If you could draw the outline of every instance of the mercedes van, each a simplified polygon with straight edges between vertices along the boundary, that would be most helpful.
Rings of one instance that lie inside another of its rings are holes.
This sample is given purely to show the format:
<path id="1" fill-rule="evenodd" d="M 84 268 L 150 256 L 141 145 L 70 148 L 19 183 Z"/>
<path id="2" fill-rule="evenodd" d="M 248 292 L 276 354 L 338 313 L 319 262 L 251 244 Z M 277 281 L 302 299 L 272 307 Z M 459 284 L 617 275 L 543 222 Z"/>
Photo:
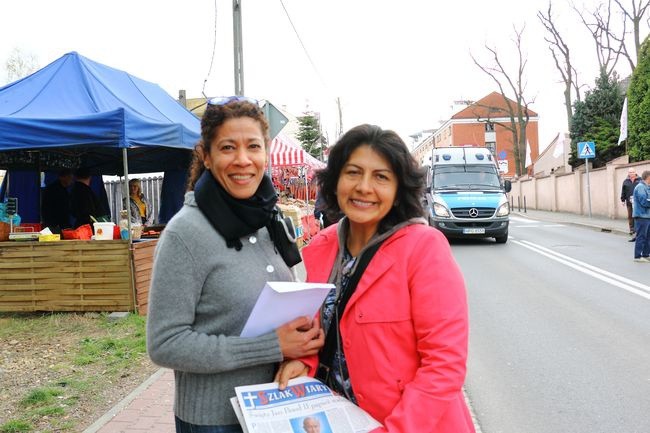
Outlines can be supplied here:
<path id="1" fill-rule="evenodd" d="M 429 224 L 438 229 L 449 238 L 477 238 L 494 237 L 497 243 L 507 243 L 508 233 L 510 207 L 506 193 L 511 190 L 511 182 L 501 178 L 495 159 L 487 148 L 479 147 L 446 147 L 433 149 L 429 175 L 426 201 L 429 213 Z"/>

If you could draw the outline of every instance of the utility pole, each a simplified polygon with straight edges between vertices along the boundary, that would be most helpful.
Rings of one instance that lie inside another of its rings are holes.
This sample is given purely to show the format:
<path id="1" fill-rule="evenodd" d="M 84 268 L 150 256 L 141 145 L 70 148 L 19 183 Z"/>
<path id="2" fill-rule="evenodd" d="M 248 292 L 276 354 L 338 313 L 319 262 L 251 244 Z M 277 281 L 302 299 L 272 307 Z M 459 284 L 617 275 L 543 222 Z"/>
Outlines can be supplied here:
<path id="1" fill-rule="evenodd" d="M 240 96 L 244 96 L 244 77 L 243 54 L 242 29 L 241 0 L 233 0 L 233 32 L 234 54 L 234 71 L 235 91 L 235 95 Z"/>

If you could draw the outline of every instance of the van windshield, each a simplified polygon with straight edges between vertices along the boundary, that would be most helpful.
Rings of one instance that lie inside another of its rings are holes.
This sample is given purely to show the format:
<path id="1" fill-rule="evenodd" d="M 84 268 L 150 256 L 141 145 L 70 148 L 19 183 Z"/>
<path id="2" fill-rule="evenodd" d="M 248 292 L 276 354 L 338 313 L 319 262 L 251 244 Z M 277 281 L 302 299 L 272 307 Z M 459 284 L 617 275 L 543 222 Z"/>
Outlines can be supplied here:
<path id="1" fill-rule="evenodd" d="M 486 165 L 453 165 L 437 166 L 433 168 L 433 189 L 439 190 L 442 189 L 451 189 L 455 190 L 462 189 L 473 189 L 477 190 L 484 189 L 490 190 L 501 189 L 500 179 L 494 166 L 485 164 Z"/>

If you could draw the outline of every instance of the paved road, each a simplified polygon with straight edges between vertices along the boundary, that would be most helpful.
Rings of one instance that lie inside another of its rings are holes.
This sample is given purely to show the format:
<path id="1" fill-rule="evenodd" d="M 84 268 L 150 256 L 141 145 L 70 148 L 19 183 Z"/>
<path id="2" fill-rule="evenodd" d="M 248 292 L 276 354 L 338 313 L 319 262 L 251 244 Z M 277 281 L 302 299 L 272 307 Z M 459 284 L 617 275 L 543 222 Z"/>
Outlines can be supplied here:
<path id="1" fill-rule="evenodd" d="M 470 356 L 468 366 L 467 391 L 483 433 L 650 433 L 650 264 L 632 262 L 632 246 L 623 235 L 596 231 L 562 223 L 534 221 L 513 216 L 508 244 L 498 246 L 491 241 L 453 242 L 452 249 L 466 276 L 471 316 Z"/>

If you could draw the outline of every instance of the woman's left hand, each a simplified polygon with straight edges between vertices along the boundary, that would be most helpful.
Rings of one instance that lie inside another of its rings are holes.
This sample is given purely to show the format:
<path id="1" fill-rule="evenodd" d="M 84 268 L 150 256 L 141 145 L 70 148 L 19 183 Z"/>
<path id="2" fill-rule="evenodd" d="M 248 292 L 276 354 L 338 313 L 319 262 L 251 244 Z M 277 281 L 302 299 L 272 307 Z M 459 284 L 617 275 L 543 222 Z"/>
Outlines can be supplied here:
<path id="1" fill-rule="evenodd" d="M 298 377 L 308 375 L 309 367 L 301 361 L 297 360 L 292 360 L 290 361 L 286 361 L 281 364 L 275 377 L 274 381 L 279 382 L 279 389 L 283 390 L 287 387 L 288 380 Z"/>

